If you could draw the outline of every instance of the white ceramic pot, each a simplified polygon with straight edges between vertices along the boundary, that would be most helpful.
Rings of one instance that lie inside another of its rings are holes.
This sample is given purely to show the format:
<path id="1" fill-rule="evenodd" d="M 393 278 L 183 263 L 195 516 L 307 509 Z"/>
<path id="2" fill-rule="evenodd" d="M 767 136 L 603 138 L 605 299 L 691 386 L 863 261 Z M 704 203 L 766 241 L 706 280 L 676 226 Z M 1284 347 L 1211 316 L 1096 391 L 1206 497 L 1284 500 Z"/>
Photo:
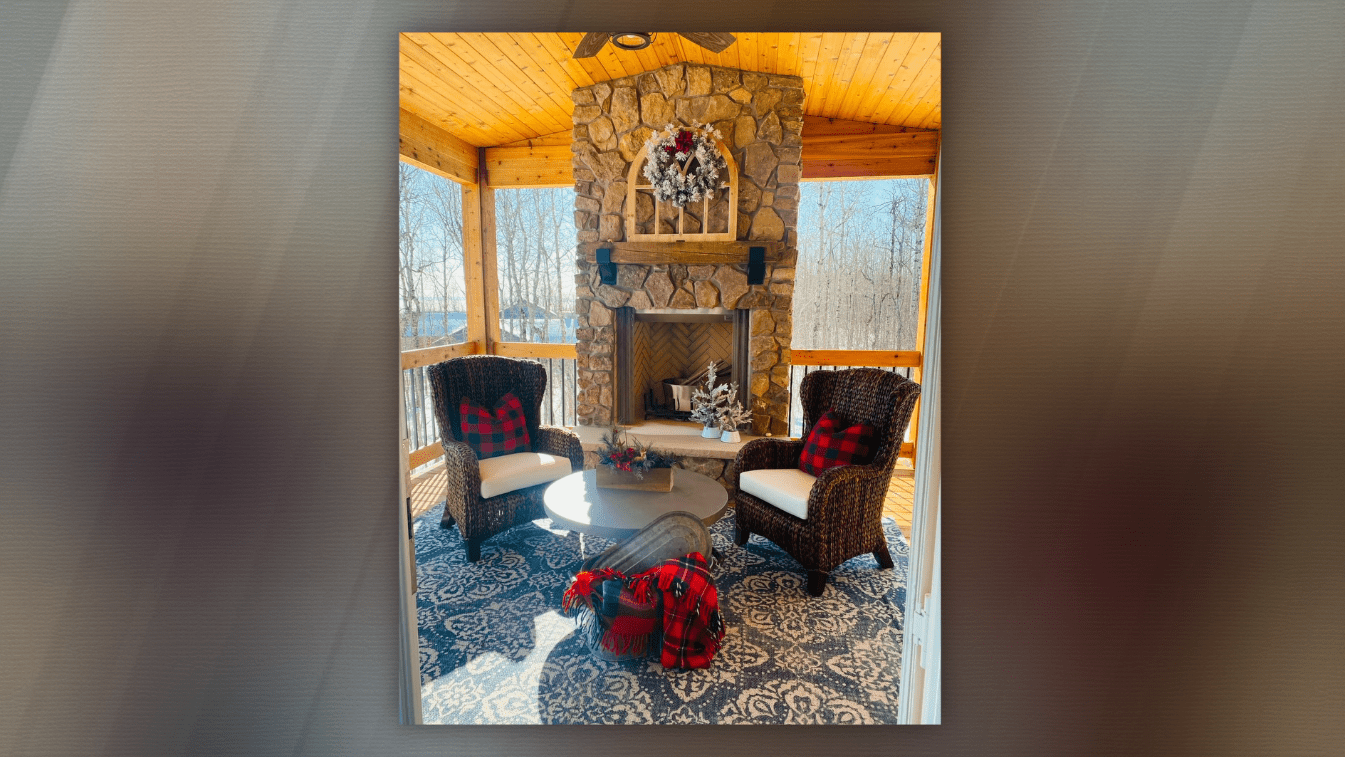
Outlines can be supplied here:
<path id="1" fill-rule="evenodd" d="M 701 436 L 704 438 L 714 438 L 720 435 L 718 428 L 714 426 L 704 426 Z"/>
<path id="2" fill-rule="evenodd" d="M 723 431 L 720 436 L 721 442 L 730 443 L 736 443 L 740 441 L 740 432 L 736 431 Z"/>

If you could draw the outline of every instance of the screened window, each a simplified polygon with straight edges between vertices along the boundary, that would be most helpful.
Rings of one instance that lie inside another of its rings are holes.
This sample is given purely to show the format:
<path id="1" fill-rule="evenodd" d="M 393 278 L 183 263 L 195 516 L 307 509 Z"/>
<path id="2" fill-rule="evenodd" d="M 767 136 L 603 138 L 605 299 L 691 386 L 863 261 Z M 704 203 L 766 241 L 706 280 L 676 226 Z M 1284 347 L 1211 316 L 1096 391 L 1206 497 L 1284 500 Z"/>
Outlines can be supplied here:
<path id="1" fill-rule="evenodd" d="M 457 183 L 399 161 L 399 309 L 401 325 L 401 351 L 466 342 L 466 305 L 462 224 L 462 189 Z"/>
<path id="2" fill-rule="evenodd" d="M 575 262 L 574 189 L 567 186 L 555 188 L 496 189 L 495 196 L 497 272 L 499 297 L 501 339 L 506 342 L 571 343 L 575 341 Z"/>
<path id="3" fill-rule="evenodd" d="M 927 179 L 890 179 L 801 183 L 798 216 L 798 257 L 793 304 L 793 349 L 915 350 L 923 245 L 929 189 Z"/>

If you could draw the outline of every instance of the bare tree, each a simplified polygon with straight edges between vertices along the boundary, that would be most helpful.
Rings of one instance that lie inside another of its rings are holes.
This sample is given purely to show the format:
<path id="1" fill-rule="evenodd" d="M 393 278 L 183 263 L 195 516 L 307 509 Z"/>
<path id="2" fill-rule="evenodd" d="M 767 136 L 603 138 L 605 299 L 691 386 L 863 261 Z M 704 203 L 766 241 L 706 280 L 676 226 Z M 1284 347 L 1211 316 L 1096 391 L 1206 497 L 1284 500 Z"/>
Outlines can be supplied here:
<path id="1" fill-rule="evenodd" d="M 399 288 L 401 319 L 404 339 L 410 341 L 402 347 L 419 348 L 422 328 L 420 277 L 424 270 L 422 255 L 425 220 L 423 195 L 416 169 L 399 161 Z"/>
<path id="2" fill-rule="evenodd" d="M 465 305 L 465 274 L 464 270 L 462 192 L 459 186 L 446 181 L 431 183 L 431 195 L 430 212 L 436 223 L 440 241 L 438 262 L 439 274 L 436 278 L 437 290 L 441 300 L 439 309 L 442 334 L 446 336 L 451 333 L 449 313 L 457 311 Z"/>
<path id="3" fill-rule="evenodd" d="M 794 298 L 794 346 L 801 349 L 913 349 L 917 319 L 920 260 L 923 239 L 928 183 L 924 180 L 889 180 L 881 181 L 811 182 L 801 185 L 799 228 L 799 251 Z"/>
<path id="4" fill-rule="evenodd" d="M 572 220 L 573 192 L 567 188 L 552 189 L 496 189 L 497 245 L 500 307 L 509 314 L 502 326 L 526 341 L 567 341 L 573 337 L 565 328 L 566 318 L 571 318 L 574 305 L 574 287 L 573 242 L 576 233 Z"/>
<path id="5" fill-rule="evenodd" d="M 443 178 L 404 163 L 399 163 L 399 290 L 402 325 L 403 349 L 414 349 L 448 341 L 457 321 L 464 319 L 465 289 L 463 266 L 461 190 L 458 185 Z"/>

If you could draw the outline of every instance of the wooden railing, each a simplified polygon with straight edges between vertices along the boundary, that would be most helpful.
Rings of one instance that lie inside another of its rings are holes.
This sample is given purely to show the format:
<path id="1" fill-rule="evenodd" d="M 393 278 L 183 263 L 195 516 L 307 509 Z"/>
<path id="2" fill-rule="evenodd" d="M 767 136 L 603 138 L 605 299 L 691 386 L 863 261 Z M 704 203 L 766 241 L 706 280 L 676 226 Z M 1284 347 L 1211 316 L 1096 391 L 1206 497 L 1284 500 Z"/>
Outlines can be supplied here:
<path id="1" fill-rule="evenodd" d="M 411 468 L 417 468 L 442 456 L 426 367 L 453 357 L 485 353 L 485 344 L 473 341 L 456 344 L 401 352 L 401 367 L 405 373 L 403 387 L 407 419 L 407 433 L 413 448 L 410 457 Z M 490 354 L 531 359 L 541 362 L 548 371 L 547 394 L 543 404 L 542 422 L 549 425 L 576 426 L 576 346 L 572 344 L 554 344 L 511 342 L 494 342 Z M 804 375 L 813 370 L 833 370 L 854 367 L 876 367 L 888 369 L 918 381 L 922 353 L 917 351 L 849 350 L 791 350 L 791 383 L 790 434 L 796 437 L 801 432 L 802 412 L 799 402 L 799 386 Z M 900 452 L 901 457 L 913 457 L 916 428 L 912 422 Z"/>
<path id="2" fill-rule="evenodd" d="M 403 396 L 406 415 L 407 435 L 413 448 L 409 456 L 410 467 L 414 469 L 433 461 L 443 455 L 443 449 L 438 441 L 439 435 L 427 371 L 428 366 L 459 356 L 486 353 L 485 345 L 477 340 L 462 343 L 401 352 L 401 367 L 404 373 Z M 531 359 L 541 363 L 547 370 L 548 380 L 541 411 L 541 423 L 548 425 L 572 426 L 577 424 L 577 401 L 576 349 L 574 344 L 551 344 L 508 342 L 494 342 L 490 354 Z"/>
<path id="3" fill-rule="evenodd" d="M 482 353 L 482 344 L 478 342 L 466 342 L 457 344 L 406 351 L 401 353 L 401 369 L 406 370 L 427 366 L 442 362 L 451 358 L 465 355 L 478 354 Z"/>
<path id="4" fill-rule="evenodd" d="M 836 370 L 854 367 L 871 367 L 884 368 L 914 380 L 919 380 L 918 372 L 922 365 L 922 353 L 918 351 L 848 350 L 797 350 L 791 350 L 790 387 L 791 403 L 788 423 L 791 437 L 800 435 L 802 428 L 802 411 L 799 388 L 804 375 L 814 370 Z M 912 423 L 907 430 L 906 438 L 899 452 L 899 456 L 913 459 L 916 428 L 913 415 Z"/>

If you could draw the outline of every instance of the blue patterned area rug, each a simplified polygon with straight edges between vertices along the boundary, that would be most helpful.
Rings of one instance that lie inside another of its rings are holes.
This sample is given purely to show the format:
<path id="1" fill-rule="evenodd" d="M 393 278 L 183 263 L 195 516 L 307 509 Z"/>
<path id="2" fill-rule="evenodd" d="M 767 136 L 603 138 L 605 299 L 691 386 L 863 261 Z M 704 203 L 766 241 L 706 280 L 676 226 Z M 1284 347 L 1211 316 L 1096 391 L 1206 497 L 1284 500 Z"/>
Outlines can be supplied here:
<path id="1" fill-rule="evenodd" d="M 714 544 L 724 555 L 714 572 L 727 632 L 722 646 L 709 669 L 665 671 L 656 658 L 612 663 L 596 658 L 578 633 L 575 620 L 560 612 L 561 599 L 581 561 L 580 534 L 552 529 L 548 519 L 522 524 L 485 542 L 479 563 L 468 563 L 458 529 L 441 530 L 442 505 L 414 522 L 419 589 L 417 597 L 424 723 L 447 724 L 738 723 L 773 724 L 895 724 L 909 543 L 890 519 L 884 521 L 895 570 L 879 570 L 873 556 L 856 557 L 834 570 L 821 598 L 806 595 L 804 570 L 777 546 L 755 534 L 745 548 L 732 544 L 733 510 L 711 528 Z M 584 536 L 582 555 L 592 556 L 612 542 Z"/>

